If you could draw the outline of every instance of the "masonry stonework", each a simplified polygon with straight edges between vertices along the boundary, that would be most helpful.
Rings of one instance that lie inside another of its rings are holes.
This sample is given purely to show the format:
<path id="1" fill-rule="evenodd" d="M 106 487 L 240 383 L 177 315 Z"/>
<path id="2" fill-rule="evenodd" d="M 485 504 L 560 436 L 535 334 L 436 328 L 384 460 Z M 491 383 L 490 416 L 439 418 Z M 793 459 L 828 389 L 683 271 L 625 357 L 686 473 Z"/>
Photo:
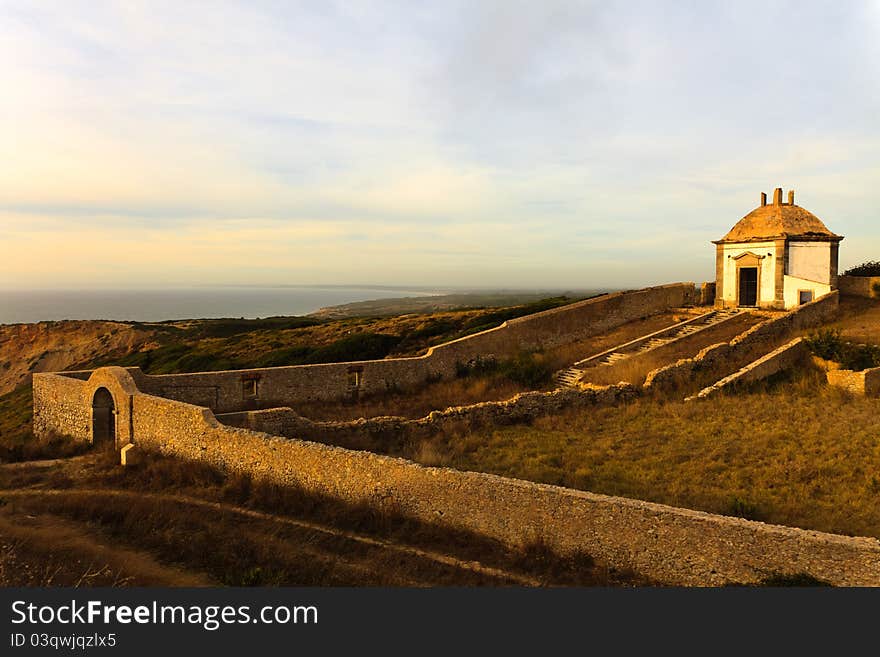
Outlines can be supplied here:
<path id="1" fill-rule="evenodd" d="M 307 491 L 355 503 L 364 503 L 423 521 L 478 532 L 515 547 L 539 540 L 563 554 L 581 550 L 615 567 L 628 568 L 669 584 L 698 585 L 756 582 L 769 573 L 805 573 L 837 585 L 880 585 L 880 543 L 876 539 L 846 537 L 766 524 L 622 498 L 617 498 L 479 473 L 426 467 L 401 459 L 221 425 L 207 408 L 136 392 L 131 396 L 134 443 L 136 447 L 208 463 L 230 472 L 239 472 L 282 485 L 295 485 Z M 120 368 L 110 368 L 93 382 L 84 382 L 86 395 L 111 376 L 120 378 L 117 392 L 128 387 L 130 375 Z"/>
<path id="2" fill-rule="evenodd" d="M 729 387 L 746 383 L 763 380 L 781 371 L 787 370 L 796 365 L 809 360 L 809 350 L 800 336 L 782 346 L 759 358 L 733 373 L 721 379 L 712 385 L 701 390 L 697 395 L 686 398 L 687 401 L 709 397 Z"/>
<path id="3" fill-rule="evenodd" d="M 652 371 L 646 377 L 644 388 L 665 391 L 675 391 L 697 382 L 709 384 L 733 373 L 778 347 L 783 340 L 797 331 L 817 325 L 831 318 L 837 313 L 839 304 L 839 292 L 836 290 L 814 301 L 755 325 L 729 342 L 719 343 L 705 348 L 692 358 L 683 359 Z"/>
<path id="4" fill-rule="evenodd" d="M 880 294 L 880 277 L 856 276 L 851 276 L 841 275 L 837 277 L 839 291 L 842 295 L 851 296 L 859 296 L 869 298 L 877 298 Z"/>
<path id="5" fill-rule="evenodd" d="M 461 366 L 480 358 L 509 358 L 524 350 L 548 348 L 576 341 L 671 308 L 694 304 L 698 298 L 694 283 L 677 283 L 640 290 L 614 293 L 507 321 L 498 327 L 430 348 L 424 356 L 366 361 L 167 375 L 146 375 L 136 367 L 128 370 L 139 389 L 155 395 L 208 407 L 219 414 L 319 400 L 334 401 L 349 399 L 352 394 L 350 371 L 356 367 L 360 373 L 357 394 L 368 395 L 417 389 L 428 382 L 456 376 Z M 245 398 L 242 385 L 245 378 L 256 382 L 256 398 Z"/>
<path id="6" fill-rule="evenodd" d="M 584 389 L 562 388 L 547 392 L 525 392 L 503 401 L 484 402 L 434 411 L 422 418 L 414 419 L 393 416 L 366 418 L 349 421 L 315 421 L 300 415 L 290 408 L 280 408 L 223 414 L 217 414 L 217 419 L 226 425 L 250 429 L 278 436 L 304 439 L 334 445 L 359 449 L 365 445 L 382 452 L 396 450 L 406 444 L 465 426 L 469 429 L 527 423 L 537 418 L 570 409 L 614 405 L 634 398 L 640 393 L 636 387 L 627 383 L 609 386 L 596 386 Z"/>
<path id="7" fill-rule="evenodd" d="M 350 440 L 378 431 L 398 431 L 394 435 L 442 430 L 455 420 L 498 422 L 526 420 L 549 409 L 580 405 L 614 403 L 635 394 L 632 386 L 611 386 L 590 391 L 527 393 L 511 400 L 438 411 L 422 419 L 380 418 L 352 423 L 315 423 L 285 408 L 247 412 L 234 397 L 241 394 L 241 371 L 152 378 L 135 369 L 108 367 L 91 372 L 34 375 L 34 431 L 39 435 L 56 433 L 87 441 L 92 439 L 91 402 L 101 388 L 112 396 L 117 447 L 134 444 L 140 455 L 156 451 L 315 493 L 394 512 L 423 521 L 476 532 L 516 547 L 540 540 L 562 554 L 581 550 L 616 568 L 629 568 L 667 584 L 698 585 L 757 582 L 767 575 L 805 573 L 837 585 L 880 585 L 880 542 L 872 538 L 847 537 L 778 526 L 473 472 L 427 467 L 403 459 L 304 440 L 304 436 L 331 441 Z M 423 358 L 364 362 L 364 382 L 385 372 L 415 383 L 462 358 L 527 346 L 546 330 L 552 340 L 565 341 L 600 329 L 578 325 L 597 315 L 596 323 L 606 329 L 639 316 L 696 300 L 692 284 L 653 288 L 648 294 L 627 293 L 582 303 L 572 314 L 549 312 L 564 319 L 554 332 L 550 315 L 542 313 L 537 324 L 511 322 L 469 340 L 438 346 Z M 760 323 L 734 340 L 705 350 L 700 356 L 654 373 L 651 383 L 665 386 L 703 366 L 724 369 L 724 358 L 736 362 L 797 329 L 814 324 L 837 310 L 835 293 L 770 321 Z M 308 394 L 307 380 L 314 377 L 320 384 L 347 372 L 350 363 L 250 371 L 264 375 L 258 380 L 271 399 Z M 212 403 L 199 405 L 167 397 L 178 395 Z M 226 422 L 252 428 L 240 428 L 219 422 L 211 404 Z M 408 369 L 398 362 L 419 363 Z"/>
<path id="8" fill-rule="evenodd" d="M 830 385 L 842 388 L 854 394 L 866 396 L 877 396 L 880 392 L 880 367 L 876 367 L 860 371 L 846 370 L 841 369 L 837 370 L 830 370 L 826 372 L 827 381 Z"/>

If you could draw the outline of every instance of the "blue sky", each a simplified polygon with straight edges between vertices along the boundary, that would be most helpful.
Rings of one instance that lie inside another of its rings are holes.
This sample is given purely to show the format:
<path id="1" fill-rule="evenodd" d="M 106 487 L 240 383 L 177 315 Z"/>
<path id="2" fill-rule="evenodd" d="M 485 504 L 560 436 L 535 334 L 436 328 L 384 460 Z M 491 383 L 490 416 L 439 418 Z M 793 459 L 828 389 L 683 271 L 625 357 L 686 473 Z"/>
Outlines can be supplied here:
<path id="1" fill-rule="evenodd" d="M 795 188 L 797 201 L 842 235 L 841 266 L 880 258 L 880 2 L 339 2 L 0 2 L 0 259 L 4 264 L 0 287 L 105 287 L 222 284 L 374 284 L 529 287 L 614 287 L 714 278 L 711 244 L 757 204 L 760 191 Z"/>

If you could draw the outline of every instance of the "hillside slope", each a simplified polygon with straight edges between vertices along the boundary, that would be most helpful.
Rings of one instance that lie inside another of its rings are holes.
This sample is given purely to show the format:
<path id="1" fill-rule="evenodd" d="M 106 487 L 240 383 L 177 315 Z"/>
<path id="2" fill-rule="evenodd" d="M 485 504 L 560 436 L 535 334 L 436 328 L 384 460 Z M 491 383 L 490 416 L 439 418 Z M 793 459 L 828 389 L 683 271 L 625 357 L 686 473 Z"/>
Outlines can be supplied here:
<path id="1" fill-rule="evenodd" d="M 8 393 L 27 380 L 28 376 L 34 372 L 59 371 L 72 368 L 100 359 L 118 357 L 155 346 L 154 331 L 138 325 L 107 321 L 87 321 L 72 320 L 31 324 L 0 325 L 0 395 Z"/>

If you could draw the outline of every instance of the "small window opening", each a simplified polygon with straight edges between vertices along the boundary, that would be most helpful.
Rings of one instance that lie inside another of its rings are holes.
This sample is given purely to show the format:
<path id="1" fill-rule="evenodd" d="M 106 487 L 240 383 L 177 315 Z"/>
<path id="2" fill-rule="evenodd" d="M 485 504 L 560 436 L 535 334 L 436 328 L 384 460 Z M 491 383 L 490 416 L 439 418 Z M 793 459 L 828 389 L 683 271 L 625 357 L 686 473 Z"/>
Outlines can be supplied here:
<path id="1" fill-rule="evenodd" d="M 813 290 L 799 290 L 799 306 L 813 301 Z"/>
<path id="2" fill-rule="evenodd" d="M 363 368 L 357 368 L 353 367 L 348 369 L 348 384 L 349 388 L 354 389 L 358 389 L 361 387 L 363 378 Z"/>
<path id="3" fill-rule="evenodd" d="M 242 395 L 244 399 L 255 399 L 258 395 L 258 385 L 259 377 L 247 376 L 242 376 Z"/>

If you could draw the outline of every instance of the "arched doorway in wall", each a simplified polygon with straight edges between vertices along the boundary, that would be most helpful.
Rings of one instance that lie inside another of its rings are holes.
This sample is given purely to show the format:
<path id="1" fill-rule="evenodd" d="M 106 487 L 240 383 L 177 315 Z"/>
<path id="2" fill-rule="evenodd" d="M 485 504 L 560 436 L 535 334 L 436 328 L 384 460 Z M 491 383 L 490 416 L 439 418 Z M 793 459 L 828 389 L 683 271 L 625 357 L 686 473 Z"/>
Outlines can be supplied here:
<path id="1" fill-rule="evenodd" d="M 116 415 L 113 397 L 107 388 L 101 387 L 96 390 L 92 403 L 92 441 L 94 445 L 115 445 L 116 431 Z"/>

